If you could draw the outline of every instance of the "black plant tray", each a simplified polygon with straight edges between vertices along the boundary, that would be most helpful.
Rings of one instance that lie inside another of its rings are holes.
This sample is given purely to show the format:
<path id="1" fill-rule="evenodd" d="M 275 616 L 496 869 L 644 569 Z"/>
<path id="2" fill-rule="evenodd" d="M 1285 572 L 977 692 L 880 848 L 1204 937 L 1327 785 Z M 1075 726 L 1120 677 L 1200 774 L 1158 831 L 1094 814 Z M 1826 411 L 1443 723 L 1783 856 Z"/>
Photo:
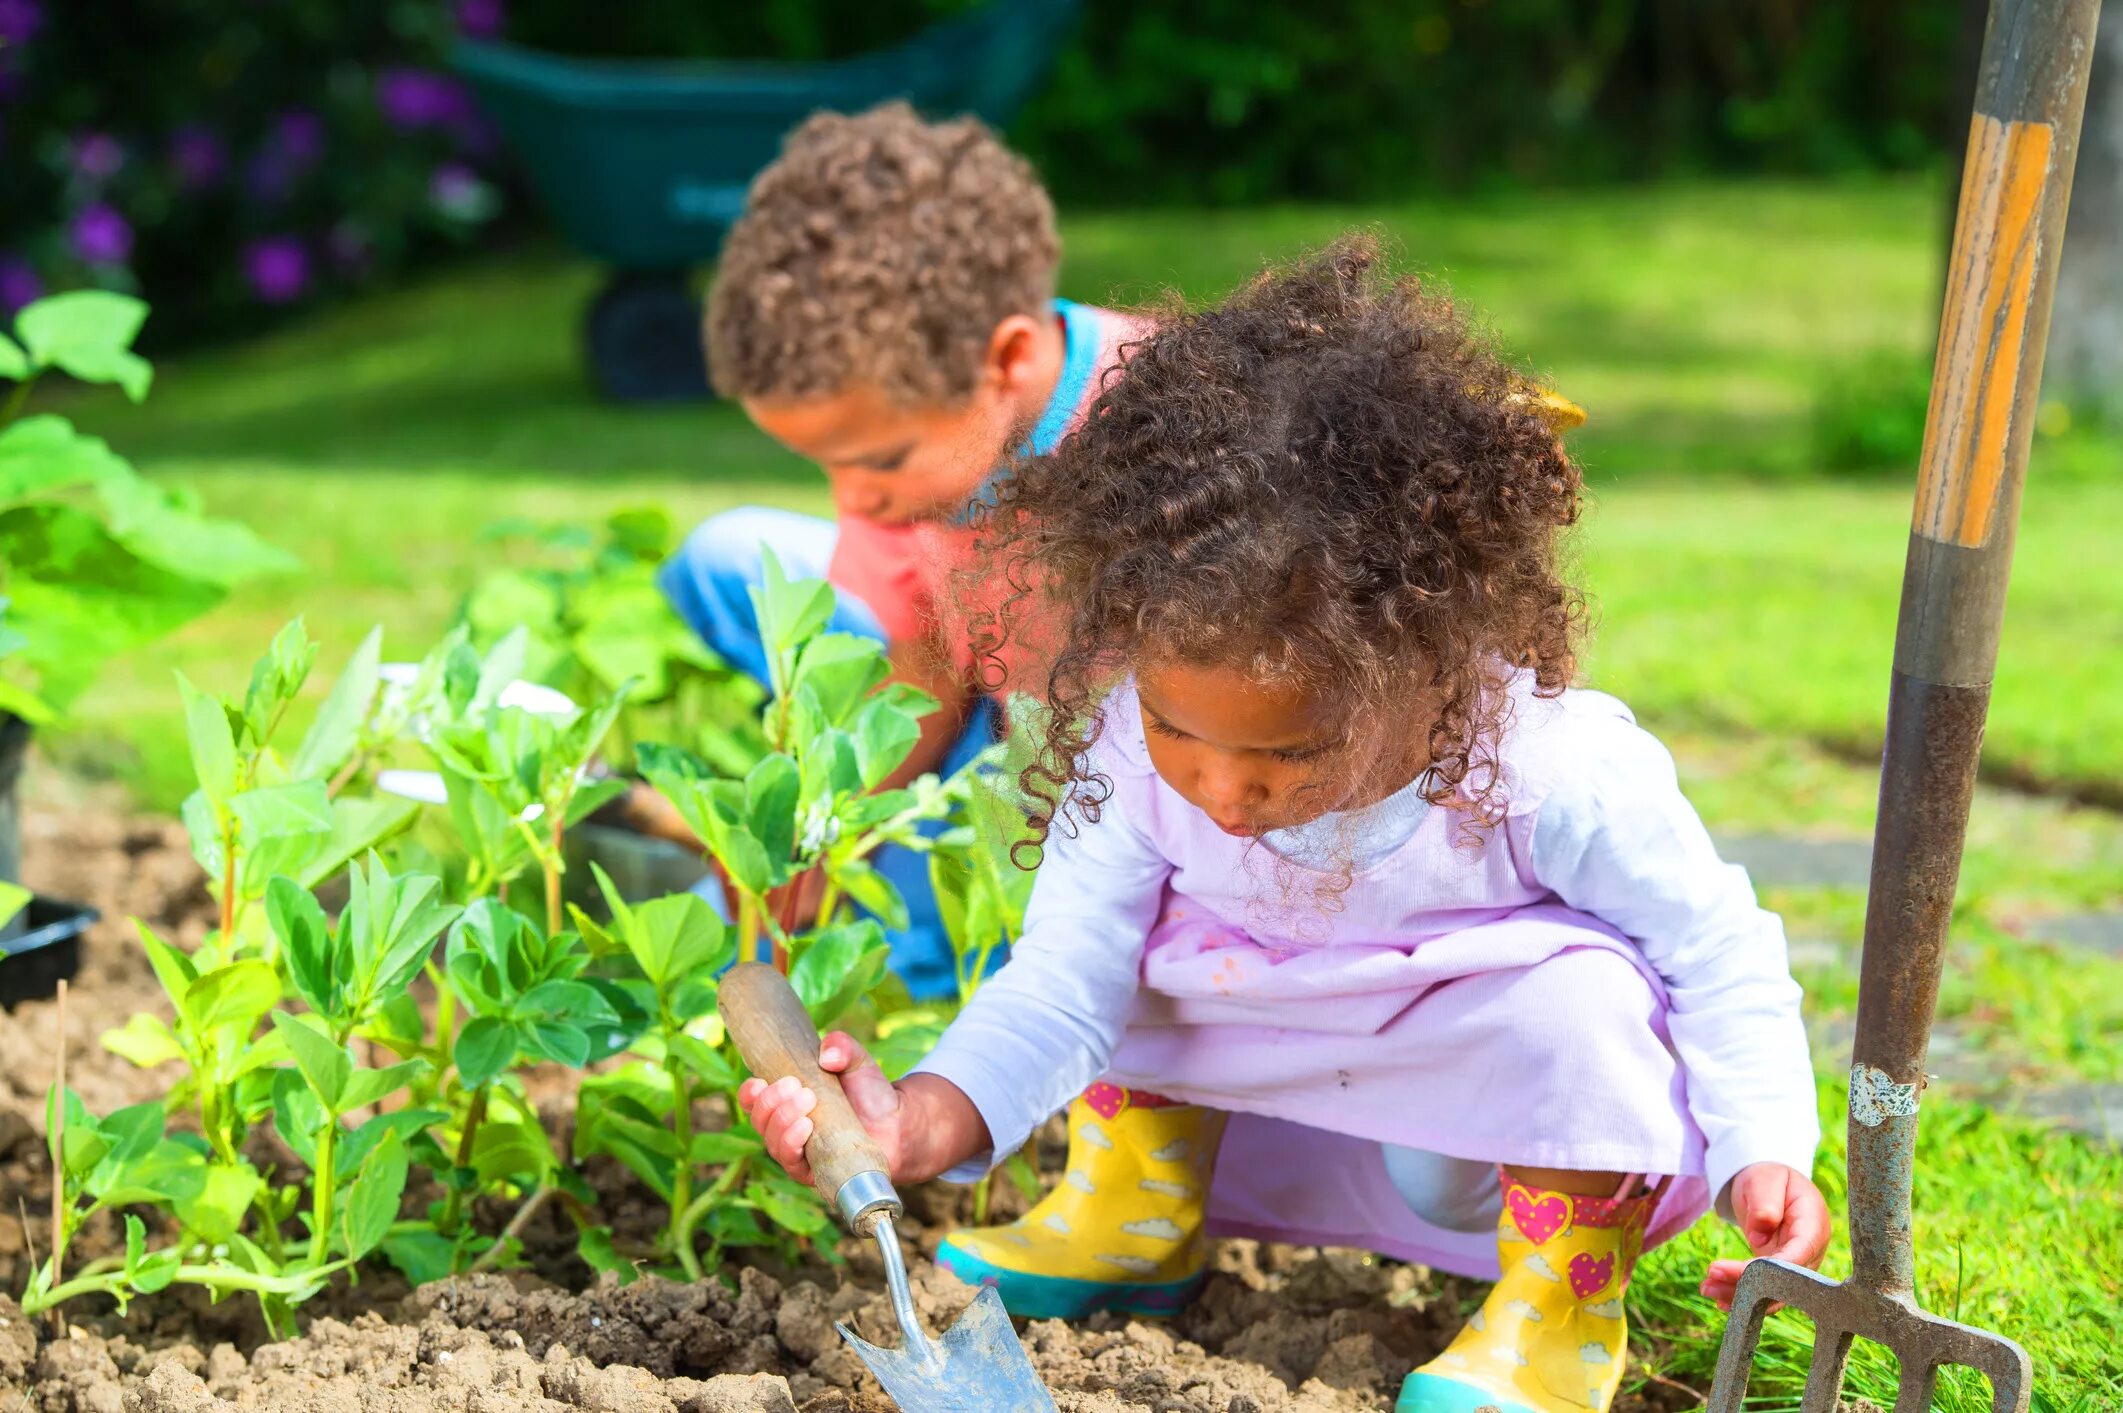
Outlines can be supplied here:
<path id="1" fill-rule="evenodd" d="M 0 1009 L 9 1009 L 23 1001 L 49 998 L 55 994 L 58 981 L 72 978 L 79 968 L 81 936 L 101 916 L 95 908 L 36 896 L 22 913 L 23 932 L 0 940 Z"/>

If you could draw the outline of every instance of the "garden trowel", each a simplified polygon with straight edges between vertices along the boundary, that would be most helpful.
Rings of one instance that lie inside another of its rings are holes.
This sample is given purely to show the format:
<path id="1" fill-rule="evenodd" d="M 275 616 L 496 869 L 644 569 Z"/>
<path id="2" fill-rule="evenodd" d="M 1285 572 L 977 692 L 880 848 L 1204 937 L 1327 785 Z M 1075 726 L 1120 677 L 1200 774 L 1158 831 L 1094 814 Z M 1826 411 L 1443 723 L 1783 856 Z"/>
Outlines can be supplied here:
<path id="1" fill-rule="evenodd" d="M 984 1286 L 956 1323 L 932 1342 L 916 1314 L 895 1223 L 904 1207 L 889 1179 L 886 1160 L 853 1113 L 837 1079 L 819 1068 L 820 1035 L 788 981 L 770 965 L 746 962 L 731 969 L 721 980 L 719 1007 L 725 1025 L 752 1074 L 769 1082 L 792 1075 L 815 1093 L 814 1133 L 805 1150 L 819 1190 L 852 1232 L 875 1240 L 882 1256 L 890 1297 L 905 1342 L 896 1350 L 872 1345 L 841 1324 L 840 1332 L 904 1413 L 1055 1413 L 1055 1404 L 1039 1379 L 994 1286 Z"/>

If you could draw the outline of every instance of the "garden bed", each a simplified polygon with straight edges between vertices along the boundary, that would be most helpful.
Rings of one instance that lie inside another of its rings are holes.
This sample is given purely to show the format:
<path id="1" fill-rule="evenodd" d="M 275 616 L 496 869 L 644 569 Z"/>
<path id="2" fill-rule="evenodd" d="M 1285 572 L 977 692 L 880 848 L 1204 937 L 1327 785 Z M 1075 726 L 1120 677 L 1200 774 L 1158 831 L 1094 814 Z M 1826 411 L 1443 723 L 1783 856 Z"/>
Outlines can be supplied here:
<path id="1" fill-rule="evenodd" d="M 138 1300 L 123 1317 L 100 1299 L 69 1304 L 65 1338 L 0 1297 L 0 1413 L 198 1413 L 230 1407 L 335 1410 L 688 1410 L 883 1410 L 891 1407 L 832 1329 L 838 1319 L 888 1343 L 892 1325 L 869 1248 L 847 1241 L 844 1264 L 773 1270 L 731 1265 L 717 1279 L 689 1285 L 648 1278 L 624 1287 L 591 1275 L 558 1223 L 526 1232 L 530 1269 L 440 1281 L 413 1291 L 378 1262 L 308 1305 L 301 1338 L 270 1344 L 250 1302 L 207 1303 L 196 1289 Z M 1160 1413 L 1334 1413 L 1387 1406 L 1402 1375 L 1449 1339 L 1466 1291 L 1417 1269 L 1356 1255 L 1226 1242 L 1202 1297 L 1169 1326 L 1099 1318 L 1077 1326 L 1036 1321 L 1024 1337 L 1062 1410 L 1156 1410 Z M 40 887 L 95 903 L 105 916 L 89 937 L 68 1013 L 69 1082 L 99 1112 L 155 1096 L 167 1079 L 103 1051 L 96 1037 L 134 1011 L 167 1006 L 131 932 L 133 915 L 189 945 L 211 924 L 211 902 L 177 823 L 127 815 L 109 801 L 46 778 L 26 820 L 26 872 Z M 18 1293 L 44 1234 L 49 1185 L 41 1109 L 52 1056 L 54 1006 L 24 1004 L 0 1025 L 0 1285 Z M 963 1191 L 934 1185 L 912 1193 L 907 1233 L 926 1255 L 963 1214 Z M 624 1233 L 628 1209 L 654 1205 L 616 1165 L 591 1175 L 607 1220 Z M 969 1292 L 926 1262 L 916 1267 L 919 1303 L 932 1323 L 947 1324 Z M 87 1260 L 121 1239 L 102 1218 L 75 1246 Z M 1023 1200 L 998 1183 L 997 1209 L 1014 1212 Z"/>

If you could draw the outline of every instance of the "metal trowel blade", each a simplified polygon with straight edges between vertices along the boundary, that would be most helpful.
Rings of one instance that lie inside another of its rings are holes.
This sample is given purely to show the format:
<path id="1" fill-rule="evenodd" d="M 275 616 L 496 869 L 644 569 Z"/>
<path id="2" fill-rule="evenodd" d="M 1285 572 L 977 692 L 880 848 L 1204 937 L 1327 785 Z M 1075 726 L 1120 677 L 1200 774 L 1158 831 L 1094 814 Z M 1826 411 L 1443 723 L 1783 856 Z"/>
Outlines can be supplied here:
<path id="1" fill-rule="evenodd" d="M 836 1326 L 903 1413 L 1056 1413 L 1056 1405 L 1035 1371 L 995 1287 L 984 1285 L 958 1320 L 936 1342 L 937 1361 L 929 1363 L 903 1349 L 885 1349 L 865 1341 L 845 1325 Z"/>

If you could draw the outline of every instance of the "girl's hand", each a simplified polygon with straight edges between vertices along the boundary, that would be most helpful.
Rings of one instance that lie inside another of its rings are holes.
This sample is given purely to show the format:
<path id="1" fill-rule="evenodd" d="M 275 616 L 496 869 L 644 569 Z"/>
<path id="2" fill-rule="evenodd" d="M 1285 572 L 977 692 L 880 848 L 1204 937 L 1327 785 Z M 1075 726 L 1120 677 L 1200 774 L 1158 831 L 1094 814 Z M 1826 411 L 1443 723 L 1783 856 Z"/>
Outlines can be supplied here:
<path id="1" fill-rule="evenodd" d="M 1773 1257 L 1811 1268 L 1818 1266 L 1833 1226 L 1823 1195 L 1807 1176 L 1779 1163 L 1763 1162 L 1742 1169 L 1731 1182 L 1730 1201 L 1735 1220 L 1755 1257 Z M 1720 1309 L 1729 1311 L 1745 1261 L 1726 1259 L 1711 1262 L 1699 1293 L 1714 1299 Z"/>
<path id="2" fill-rule="evenodd" d="M 955 1086 L 932 1075 L 915 1075 L 895 1086 L 856 1040 L 837 1030 L 822 1038 L 819 1060 L 821 1070 L 838 1075 L 852 1111 L 884 1152 L 894 1182 L 916 1182 L 936 1176 L 990 1146 L 986 1126 L 971 1102 Z M 767 1153 L 797 1180 L 810 1185 L 815 1179 L 803 1150 L 816 1129 L 810 1116 L 817 1104 L 816 1094 L 791 1076 L 769 1084 L 755 1077 L 744 1081 L 737 1094 L 747 1116 L 765 1140 Z"/>

